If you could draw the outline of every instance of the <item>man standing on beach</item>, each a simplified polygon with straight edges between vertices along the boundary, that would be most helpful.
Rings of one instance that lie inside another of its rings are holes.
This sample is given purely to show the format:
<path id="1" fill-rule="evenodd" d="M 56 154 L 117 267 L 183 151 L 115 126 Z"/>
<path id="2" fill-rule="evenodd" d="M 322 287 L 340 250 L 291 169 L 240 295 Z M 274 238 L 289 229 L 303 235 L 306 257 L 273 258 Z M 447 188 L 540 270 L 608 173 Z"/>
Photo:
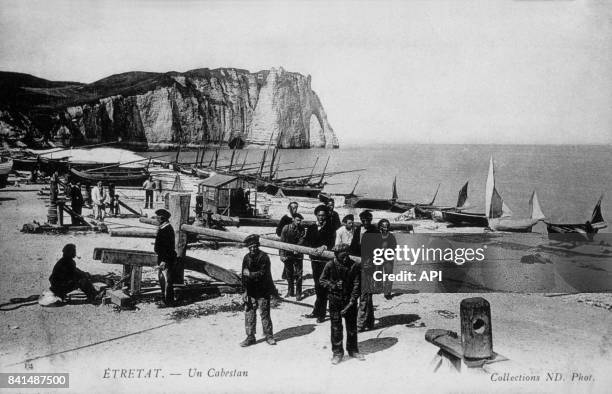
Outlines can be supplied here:
<path id="1" fill-rule="evenodd" d="M 364 234 L 370 233 L 379 234 L 377 227 L 371 224 L 373 217 L 371 211 L 365 210 L 359 215 L 362 226 L 355 231 L 350 249 L 352 255 L 362 256 L 362 270 L 365 272 L 364 277 L 372 278 L 370 274 L 373 270 L 374 266 L 371 260 L 371 256 L 362 255 L 361 245 Z M 373 329 L 375 320 L 374 315 L 374 310 L 372 298 L 372 293 L 364 292 L 360 297 L 358 318 L 357 320 L 358 330 L 361 332 Z M 366 287 L 366 282 L 361 284 Z"/>
<path id="2" fill-rule="evenodd" d="M 175 247 L 175 233 L 173 227 L 169 224 L 170 212 L 165 209 L 157 209 L 155 213 L 160 224 L 155 238 L 154 251 L 158 256 L 157 260 L 159 273 L 158 274 L 159 281 L 162 293 L 162 300 L 164 305 L 168 307 L 172 306 L 174 302 L 173 281 L 173 271 L 175 267 L 177 257 Z"/>
<path id="3" fill-rule="evenodd" d="M 358 350 L 357 331 L 357 302 L 360 292 L 361 266 L 349 258 L 349 244 L 339 244 L 334 247 L 335 258 L 326 264 L 320 279 L 321 285 L 328 290 L 329 298 L 329 306 L 331 322 L 331 341 L 333 355 L 332 364 L 338 364 L 342 359 L 344 353 L 343 344 L 343 332 L 342 317 L 346 321 L 347 341 L 346 348 L 350 357 L 365 360 Z"/>
<path id="4" fill-rule="evenodd" d="M 145 191 L 145 209 L 153 209 L 153 195 L 155 188 L 155 182 L 153 182 L 153 180 L 152 176 L 148 176 L 150 177 L 143 183 L 143 188 Z"/>
<path id="5" fill-rule="evenodd" d="M 284 263 L 284 270 L 288 284 L 288 291 L 285 297 L 292 297 L 296 296 L 297 301 L 302 300 L 302 284 L 303 262 L 303 254 L 284 250 L 279 251 L 281 261 Z M 297 245 L 303 243 L 305 232 L 301 224 L 303 219 L 302 214 L 295 213 L 293 217 L 293 222 L 285 226 L 282 230 L 279 241 Z"/>
<path id="6" fill-rule="evenodd" d="M 71 184 L 70 190 L 71 210 L 78 215 L 82 215 L 82 210 L 84 199 L 81 190 L 81 186 L 80 182 Z M 81 219 L 73 216 L 72 219 L 72 223 L 73 225 L 81 223 Z"/>
<path id="7" fill-rule="evenodd" d="M 49 280 L 51 285 L 50 290 L 58 297 L 64 299 L 68 293 L 74 290 L 79 289 L 85 293 L 89 301 L 93 303 L 98 303 L 98 293 L 93 286 L 89 273 L 82 271 L 76 267 L 76 263 L 73 259 L 77 256 L 75 244 L 66 244 L 62 250 L 63 256 L 55 265 Z"/>
<path id="8" fill-rule="evenodd" d="M 299 207 L 297 202 L 293 201 L 288 204 L 287 208 L 289 213 L 284 215 L 280 220 L 278 226 L 277 224 L 276 233 L 280 238 L 282 231 L 285 226 L 291 223 L 293 223 L 294 219 L 293 220 L 294 216 L 298 211 L 298 207 Z"/>
<path id="9" fill-rule="evenodd" d="M 272 278 L 270 266 L 270 261 L 268 255 L 259 249 L 259 235 L 251 234 L 243 241 L 250 251 L 244 256 L 242 266 L 243 301 L 245 306 L 245 329 L 247 337 L 239 346 L 246 347 L 256 343 L 255 335 L 256 331 L 256 311 L 259 307 L 264 334 L 266 337 L 266 342 L 271 345 L 276 345 L 276 341 L 273 337 L 273 327 L 270 315 L 270 300 L 275 291 L 275 287 Z"/>
<path id="10" fill-rule="evenodd" d="M 325 319 L 327 307 L 327 290 L 321 286 L 319 280 L 324 267 L 328 260 L 320 255 L 324 252 L 323 251 L 332 249 L 335 241 L 335 231 L 329 222 L 329 214 L 326 205 L 320 205 L 316 207 L 314 212 L 318 222 L 307 226 L 306 233 L 303 244 L 306 246 L 317 249 L 318 254 L 309 256 L 311 261 L 311 266 L 315 285 L 316 299 L 313 310 L 310 314 L 304 316 L 308 318 L 317 318 L 317 323 L 322 323 Z"/>
<path id="11" fill-rule="evenodd" d="M 94 219 L 99 220 L 103 222 L 105 214 L 105 206 L 107 195 L 100 180 L 92 190 L 91 196 L 93 204 L 94 215 Z"/>

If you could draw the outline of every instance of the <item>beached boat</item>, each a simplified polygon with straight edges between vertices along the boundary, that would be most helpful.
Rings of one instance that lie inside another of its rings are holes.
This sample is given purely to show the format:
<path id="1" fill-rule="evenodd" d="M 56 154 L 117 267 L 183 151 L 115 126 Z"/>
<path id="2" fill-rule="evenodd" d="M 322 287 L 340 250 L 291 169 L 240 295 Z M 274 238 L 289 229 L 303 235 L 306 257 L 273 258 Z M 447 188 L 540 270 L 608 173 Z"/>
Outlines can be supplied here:
<path id="1" fill-rule="evenodd" d="M 10 173 L 13 167 L 13 161 L 11 158 L 7 157 L 2 157 L 0 163 L 0 188 L 2 188 L 6 187 L 7 182 L 9 173 Z"/>
<path id="2" fill-rule="evenodd" d="M 442 217 L 442 212 L 459 212 L 462 210 L 467 208 L 468 187 L 469 181 L 464 184 L 464 185 L 460 190 L 458 196 L 457 205 L 449 207 L 435 206 L 434 207 L 433 203 L 426 205 L 421 205 L 419 204 L 414 207 L 415 211 L 415 217 L 419 219 L 432 219 L 435 217 Z M 434 198 L 435 201 L 435 195 Z"/>
<path id="3" fill-rule="evenodd" d="M 397 201 L 398 197 L 396 185 L 396 179 L 395 177 L 392 186 L 392 195 L 391 199 L 372 198 L 364 197 L 357 196 L 353 194 L 357 184 L 355 186 L 350 194 L 345 197 L 345 205 L 355 208 L 369 209 L 384 210 L 390 210 Z M 412 208 L 410 207 L 406 208 L 404 205 L 404 209 L 400 212 L 404 212 L 407 210 Z"/>
<path id="4" fill-rule="evenodd" d="M 455 226 L 478 227 L 487 227 L 488 223 L 487 216 L 483 213 L 454 212 L 452 211 L 442 211 L 442 220 L 448 222 Z"/>
<path id="5" fill-rule="evenodd" d="M 112 183 L 118 186 L 141 186 L 149 176 L 149 172 L 144 168 L 115 167 L 104 170 L 94 171 L 88 171 L 78 170 L 74 168 L 70 169 L 71 178 L 86 183 L 94 184 L 100 181 L 106 185 Z"/>
<path id="6" fill-rule="evenodd" d="M 530 218 L 512 218 L 512 211 L 507 207 L 495 186 L 495 175 L 493 159 L 491 156 L 485 191 L 485 211 L 488 215 L 488 228 L 494 231 L 527 232 L 531 232 L 534 225 L 545 218 L 545 216 L 540 207 L 536 192 L 533 192 L 529 201 L 531 214 Z"/>
<path id="7" fill-rule="evenodd" d="M 391 206 L 390 211 L 395 212 L 402 213 L 414 208 L 415 210 L 415 216 L 418 218 L 432 218 L 431 213 L 427 214 L 426 212 L 428 209 L 432 210 L 437 208 L 432 204 L 434 204 L 439 190 L 440 185 L 439 184 L 432 199 L 429 203 L 414 203 L 410 202 L 394 201 Z M 394 179 L 393 188 L 393 194 L 397 199 L 397 193 L 395 180 Z"/>
<path id="8" fill-rule="evenodd" d="M 533 192 L 530 199 L 531 218 L 512 218 L 512 212 L 504 202 L 501 196 L 495 186 L 495 180 L 493 159 L 491 156 L 485 191 L 485 213 L 474 213 L 454 211 L 450 210 L 441 212 L 443 220 L 457 226 L 487 227 L 493 231 L 531 232 L 533 226 L 545 218 L 540 207 L 536 192 Z M 467 198 L 467 184 L 466 187 L 466 196 Z"/>
<path id="9" fill-rule="evenodd" d="M 488 218 L 488 226 L 491 230 L 496 231 L 521 232 L 531 232 L 534 225 L 545 218 L 540 207 L 536 191 L 534 190 L 529 200 L 531 216 L 530 218 L 493 217 Z"/>
<path id="10" fill-rule="evenodd" d="M 597 202 L 591 216 L 590 220 L 582 224 L 558 224 L 546 222 L 548 233 L 565 234 L 572 233 L 595 234 L 601 229 L 607 228 L 607 224 L 603 217 L 601 210 L 601 203 L 603 198 L 603 194 Z"/>

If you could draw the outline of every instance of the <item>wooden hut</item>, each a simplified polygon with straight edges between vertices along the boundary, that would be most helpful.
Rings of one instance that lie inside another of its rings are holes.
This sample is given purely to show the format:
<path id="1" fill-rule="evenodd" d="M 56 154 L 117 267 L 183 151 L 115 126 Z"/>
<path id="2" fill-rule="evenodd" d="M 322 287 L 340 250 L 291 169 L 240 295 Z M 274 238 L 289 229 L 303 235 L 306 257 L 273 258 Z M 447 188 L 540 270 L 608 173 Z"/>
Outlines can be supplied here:
<path id="1" fill-rule="evenodd" d="M 215 174 L 199 183 L 198 188 L 198 196 L 202 197 L 203 211 L 205 212 L 209 210 L 213 213 L 229 216 L 252 216 L 256 210 L 255 203 L 251 206 L 249 188 L 252 186 L 245 180 L 237 176 L 220 174 Z M 252 200 L 256 202 L 256 197 Z"/>

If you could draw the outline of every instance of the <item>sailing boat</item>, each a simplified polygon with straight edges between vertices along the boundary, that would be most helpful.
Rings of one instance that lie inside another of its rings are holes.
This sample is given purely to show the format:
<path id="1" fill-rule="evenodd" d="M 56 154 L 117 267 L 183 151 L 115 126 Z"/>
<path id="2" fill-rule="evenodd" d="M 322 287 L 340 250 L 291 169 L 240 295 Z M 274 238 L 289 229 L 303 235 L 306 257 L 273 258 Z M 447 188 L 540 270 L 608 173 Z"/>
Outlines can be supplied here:
<path id="1" fill-rule="evenodd" d="M 427 219 L 442 218 L 442 211 L 448 211 L 457 212 L 467 208 L 466 202 L 468 195 L 468 180 L 460 190 L 458 194 L 458 198 L 456 206 L 449 206 L 445 207 L 439 206 L 434 206 L 433 203 L 420 205 L 420 204 L 415 206 L 415 217 L 421 219 Z M 435 195 L 434 200 L 437 195 L 437 190 Z"/>
<path id="2" fill-rule="evenodd" d="M 425 209 L 428 207 L 434 207 L 433 205 L 437 196 L 439 190 L 440 184 L 438 186 L 431 201 L 428 203 L 417 203 L 397 201 L 393 202 L 393 203 L 390 209 L 393 212 L 400 212 L 402 213 L 407 211 L 407 210 L 415 208 L 415 212 L 418 207 L 422 207 Z M 397 200 L 397 193 L 395 180 L 393 186 L 394 199 Z"/>
<path id="3" fill-rule="evenodd" d="M 590 220 L 583 224 L 555 224 L 546 222 L 548 233 L 578 233 L 593 234 L 597 233 L 599 229 L 603 229 L 607 227 L 607 223 L 603 218 L 601 210 L 601 203 L 604 195 L 602 194 L 596 204 Z"/>
<path id="4" fill-rule="evenodd" d="M 540 206 L 536 191 L 534 190 L 529 201 L 531 214 L 531 218 L 518 218 L 520 219 L 511 218 L 512 214 L 511 210 L 507 207 L 495 186 L 495 180 L 493 158 L 491 157 L 485 192 L 485 203 L 488 222 L 488 226 L 491 230 L 496 231 L 525 232 L 531 232 L 534 225 L 545 218 Z"/>
<path id="5" fill-rule="evenodd" d="M 396 177 L 395 176 L 392 186 L 392 199 L 371 198 L 355 196 L 354 194 L 346 197 L 345 201 L 345 205 L 348 205 L 354 208 L 372 209 L 381 210 L 387 210 L 391 208 L 393 204 L 397 201 Z"/>

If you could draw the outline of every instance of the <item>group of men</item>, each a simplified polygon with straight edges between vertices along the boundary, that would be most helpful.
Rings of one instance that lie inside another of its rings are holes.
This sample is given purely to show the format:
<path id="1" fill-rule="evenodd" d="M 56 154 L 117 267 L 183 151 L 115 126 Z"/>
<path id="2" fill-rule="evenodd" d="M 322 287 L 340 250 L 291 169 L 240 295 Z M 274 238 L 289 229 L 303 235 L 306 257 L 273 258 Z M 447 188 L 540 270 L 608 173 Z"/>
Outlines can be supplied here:
<path id="1" fill-rule="evenodd" d="M 316 222 L 307 226 L 302 225 L 303 216 L 298 213 L 298 205 L 295 201 L 288 205 L 289 214 L 281 219 L 277 232 L 283 242 L 311 247 L 316 251 L 309 256 L 315 284 L 316 299 L 313 310 L 304 317 L 316 318 L 318 323 L 324 322 L 329 304 L 329 313 L 331 322 L 332 364 L 338 364 L 344 356 L 343 340 L 343 318 L 346 327 L 347 337 L 346 349 L 350 357 L 363 360 L 358 348 L 356 333 L 374 328 L 374 317 L 372 301 L 372 294 L 361 292 L 362 265 L 350 259 L 350 255 L 361 256 L 361 241 L 364 234 L 380 232 L 372 223 L 372 213 L 366 210 L 360 214 L 361 226 L 354 226 L 354 216 L 348 215 L 340 222 L 332 201 L 325 205 L 315 207 Z M 242 268 L 243 300 L 245 307 L 245 323 L 246 339 L 239 345 L 246 347 L 256 343 L 256 312 L 259 308 L 266 342 L 271 345 L 276 345 L 270 313 L 271 298 L 277 293 L 271 274 L 270 260 L 267 254 L 260 250 L 260 240 L 258 235 L 250 235 L 243 241 L 250 251 L 243 257 Z M 173 288 L 177 256 L 175 250 L 175 232 L 169 222 L 170 214 L 166 209 L 159 209 L 155 212 L 160 224 L 153 247 L 158 259 L 159 282 L 162 292 L 162 301 L 165 306 L 172 306 L 174 302 Z M 73 258 L 77 254 L 74 245 L 70 244 L 64 248 L 64 256 L 57 264 L 50 279 L 52 291 L 62 296 L 79 287 L 93 300 L 96 296 L 87 274 L 77 270 Z M 286 297 L 294 297 L 298 300 L 302 299 L 303 254 L 282 249 L 281 258 L 285 267 L 284 273 L 289 287 Z M 326 249 L 335 252 L 332 260 L 323 256 Z"/>
<path id="2" fill-rule="evenodd" d="M 346 215 L 340 223 L 338 214 L 334 210 L 334 201 L 330 200 L 327 204 L 317 206 L 314 211 L 316 222 L 307 226 L 303 226 L 303 216 L 298 213 L 298 202 L 291 202 L 288 206 L 288 214 L 281 219 L 276 231 L 282 242 L 314 248 L 316 252 L 309 256 L 315 284 L 315 302 L 312 312 L 306 315 L 307 318 L 316 318 L 318 323 L 324 323 L 329 303 L 329 311 L 331 323 L 332 363 L 337 365 L 342 359 L 344 354 L 343 341 L 343 318 L 346 326 L 347 338 L 346 349 L 350 357 L 363 360 L 363 356 L 359 352 L 357 342 L 357 332 L 374 329 L 374 312 L 371 293 L 361 294 L 361 264 L 351 260 L 350 255 L 361 256 L 361 241 L 365 233 L 379 233 L 378 229 L 372 225 L 372 215 L 370 211 L 365 211 L 360 214 L 361 226 L 354 226 L 354 215 Z M 271 276 L 269 256 L 259 249 L 259 236 L 253 235 L 244 240 L 250 250 L 243 260 L 242 270 L 246 311 L 245 321 L 247 338 L 240 345 L 246 347 L 255 343 L 255 311 L 259 306 L 266 342 L 275 345 L 269 308 L 270 298 L 275 294 L 275 287 Z M 298 301 L 302 299 L 303 254 L 282 249 L 280 254 L 284 267 L 283 277 L 287 279 L 288 289 L 286 297 L 295 297 Z M 334 258 L 330 260 L 322 255 L 325 250 L 333 250 Z"/>
<path id="3" fill-rule="evenodd" d="M 103 222 L 106 215 L 107 206 L 110 211 L 110 215 L 115 216 L 119 215 L 120 211 L 119 197 L 115 190 L 114 184 L 109 184 L 107 193 L 101 181 L 99 181 L 91 190 L 92 207 L 94 214 L 94 219 L 99 220 Z"/>
<path id="4" fill-rule="evenodd" d="M 318 205 L 314 211 L 316 222 L 306 226 L 302 224 L 303 216 L 297 212 L 299 207 L 297 202 L 291 202 L 288 206 L 289 213 L 281 219 L 276 231 L 282 242 L 315 248 L 319 254 L 309 255 L 315 286 L 316 301 L 312 312 L 305 317 L 316 318 L 319 323 L 323 322 L 326 316 L 329 290 L 320 280 L 328 260 L 320 255 L 325 250 L 348 248 L 348 255 L 361 256 L 361 242 L 364 234 L 371 233 L 379 234 L 379 229 L 371 223 L 373 218 L 371 211 L 367 210 L 360 213 L 359 217 L 361 222 L 360 226 L 355 225 L 353 215 L 346 215 L 341 222 L 335 208 L 334 200 L 329 200 L 326 205 Z M 288 291 L 285 297 L 291 297 L 295 296 L 298 301 L 303 298 L 302 290 L 303 254 L 281 250 L 280 254 L 281 260 L 285 264 L 284 275 L 288 283 Z M 374 316 L 371 294 L 365 293 L 360 297 L 358 319 L 358 330 L 365 331 L 372 329 L 374 325 Z"/>

